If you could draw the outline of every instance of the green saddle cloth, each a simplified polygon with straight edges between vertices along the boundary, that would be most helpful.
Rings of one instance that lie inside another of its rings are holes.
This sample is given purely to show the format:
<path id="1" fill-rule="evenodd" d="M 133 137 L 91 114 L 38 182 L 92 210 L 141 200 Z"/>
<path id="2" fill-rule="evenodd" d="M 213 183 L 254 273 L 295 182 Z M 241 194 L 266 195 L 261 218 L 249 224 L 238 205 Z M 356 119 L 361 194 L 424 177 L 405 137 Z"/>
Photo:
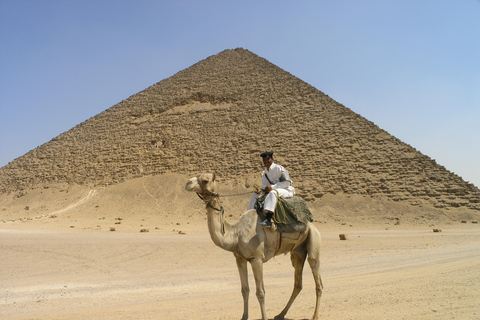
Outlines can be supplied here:
<path id="1" fill-rule="evenodd" d="M 298 196 L 295 196 L 291 198 L 278 198 L 273 219 L 277 225 L 277 228 L 282 232 L 292 232 L 303 231 L 307 222 L 313 222 L 313 216 L 310 210 L 309 210 L 307 202 Z M 263 210 L 263 203 L 266 195 L 259 198 L 255 206 L 259 215 L 264 219 Z"/>

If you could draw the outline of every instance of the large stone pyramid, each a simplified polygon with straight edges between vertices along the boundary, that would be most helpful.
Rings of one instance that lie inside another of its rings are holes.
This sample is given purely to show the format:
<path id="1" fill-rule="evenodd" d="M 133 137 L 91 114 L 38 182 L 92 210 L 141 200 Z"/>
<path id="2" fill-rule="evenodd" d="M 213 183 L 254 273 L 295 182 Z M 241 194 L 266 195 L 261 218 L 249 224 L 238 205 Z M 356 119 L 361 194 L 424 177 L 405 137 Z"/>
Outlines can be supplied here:
<path id="1" fill-rule="evenodd" d="M 201 172 L 214 171 L 225 180 L 245 180 L 248 176 L 258 175 L 261 169 L 259 154 L 266 150 L 274 151 L 278 162 L 288 168 L 299 194 L 308 200 L 321 197 L 326 193 L 340 193 L 387 197 L 395 201 L 406 201 L 413 205 L 426 203 L 437 208 L 462 207 L 480 210 L 480 190 L 472 184 L 466 182 L 434 161 L 298 78 L 245 49 L 224 50 L 134 95 L 22 156 L 0 169 L 0 187 L 2 193 L 20 192 L 56 182 L 96 186 L 117 183 L 140 176 L 166 173 L 197 174 Z"/>

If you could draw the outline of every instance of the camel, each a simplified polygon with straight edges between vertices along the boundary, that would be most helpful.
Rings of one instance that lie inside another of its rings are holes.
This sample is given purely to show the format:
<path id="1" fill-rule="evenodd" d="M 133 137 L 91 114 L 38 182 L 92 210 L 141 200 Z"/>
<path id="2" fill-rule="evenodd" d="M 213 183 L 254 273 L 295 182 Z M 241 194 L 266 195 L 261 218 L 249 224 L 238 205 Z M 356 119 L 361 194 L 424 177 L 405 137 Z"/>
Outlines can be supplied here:
<path id="1" fill-rule="evenodd" d="M 230 224 L 224 220 L 224 211 L 220 202 L 215 174 L 207 173 L 190 179 L 185 187 L 186 190 L 196 192 L 206 205 L 209 233 L 215 245 L 234 254 L 239 272 L 241 283 L 241 288 L 244 304 L 242 320 L 248 320 L 248 307 L 249 291 L 247 263 L 250 262 L 253 272 L 256 285 L 256 295 L 259 302 L 263 320 L 267 320 L 265 308 L 265 294 L 263 278 L 263 264 L 276 255 L 290 252 L 292 264 L 294 268 L 294 287 L 290 299 L 282 311 L 274 318 L 280 320 L 284 318 L 295 299 L 302 289 L 302 276 L 304 263 L 307 258 L 313 273 L 316 291 L 316 303 L 314 313 L 311 319 L 315 320 L 319 318 L 319 307 L 323 286 L 320 274 L 320 233 L 314 225 L 308 222 L 304 231 L 289 233 L 281 233 L 273 228 L 266 228 L 257 224 L 257 213 L 255 209 L 244 212 L 236 223 Z"/>

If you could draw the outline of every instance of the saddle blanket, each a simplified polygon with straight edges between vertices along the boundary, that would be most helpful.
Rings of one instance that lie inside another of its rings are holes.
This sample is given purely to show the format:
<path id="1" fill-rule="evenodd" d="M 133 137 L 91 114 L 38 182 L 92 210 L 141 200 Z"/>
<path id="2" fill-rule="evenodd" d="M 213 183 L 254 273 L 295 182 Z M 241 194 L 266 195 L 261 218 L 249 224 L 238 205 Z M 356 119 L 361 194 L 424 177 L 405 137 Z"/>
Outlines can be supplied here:
<path id="1" fill-rule="evenodd" d="M 295 232 L 304 230 L 307 222 L 313 222 L 313 216 L 310 210 L 309 210 L 307 202 L 298 196 L 295 196 L 291 198 L 278 198 L 278 200 L 273 219 L 277 226 L 280 232 Z M 263 204 L 265 197 L 260 197 L 257 201 L 255 208 L 257 209 L 257 213 L 264 219 L 263 208 Z"/>

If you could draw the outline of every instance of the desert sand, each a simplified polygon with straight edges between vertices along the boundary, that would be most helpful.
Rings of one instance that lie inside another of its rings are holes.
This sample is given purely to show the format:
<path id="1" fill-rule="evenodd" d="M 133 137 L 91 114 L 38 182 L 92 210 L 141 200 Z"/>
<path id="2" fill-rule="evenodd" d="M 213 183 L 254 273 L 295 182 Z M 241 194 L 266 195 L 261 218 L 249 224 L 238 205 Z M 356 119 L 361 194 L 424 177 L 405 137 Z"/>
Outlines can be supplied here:
<path id="1" fill-rule="evenodd" d="M 147 177 L 96 190 L 85 187 L 54 187 L 31 191 L 19 198 L 6 195 L 0 197 L 1 220 L 0 225 L 0 319 L 241 319 L 243 306 L 235 260 L 232 254 L 215 246 L 209 236 L 204 214 L 204 205 L 195 195 L 182 191 L 187 177 L 176 175 L 160 177 Z M 421 206 L 414 208 L 388 200 L 344 195 L 326 196 L 311 203 L 316 226 L 322 234 L 322 252 L 321 269 L 324 286 L 320 314 L 322 319 L 480 319 L 480 227 L 473 216 L 459 211 L 437 211 Z M 267 262 L 264 269 L 267 313 L 270 319 L 280 312 L 289 298 L 293 284 L 293 269 L 288 255 L 281 255 Z M 293 320 L 309 319 L 313 312 L 315 295 L 313 279 L 307 263 L 304 272 L 304 288 L 285 318 Z M 225 182 L 223 202 L 229 221 L 237 220 L 248 200 L 248 190 L 241 182 Z M 250 271 L 250 319 L 260 319 L 260 310 L 255 296 L 253 278 Z M 345 242 L 339 239 L 340 232 L 349 236 Z"/>

